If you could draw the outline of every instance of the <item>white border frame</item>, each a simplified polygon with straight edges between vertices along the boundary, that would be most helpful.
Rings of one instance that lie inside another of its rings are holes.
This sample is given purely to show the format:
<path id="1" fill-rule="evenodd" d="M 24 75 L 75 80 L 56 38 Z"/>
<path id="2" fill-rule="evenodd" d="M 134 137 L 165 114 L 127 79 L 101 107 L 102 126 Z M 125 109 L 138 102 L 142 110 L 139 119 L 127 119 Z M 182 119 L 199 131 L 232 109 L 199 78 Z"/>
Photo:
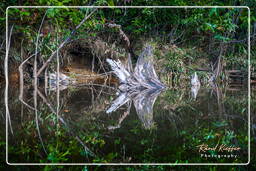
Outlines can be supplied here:
<path id="1" fill-rule="evenodd" d="M 251 92 L 250 85 L 250 48 L 250 26 L 251 28 L 250 21 L 250 8 L 247 6 L 8 6 L 6 9 L 6 51 L 7 53 L 8 41 L 8 9 L 13 8 L 180 8 L 184 9 L 189 8 L 244 8 L 248 10 L 248 50 L 248 104 L 248 162 L 246 163 L 9 163 L 8 160 L 8 118 L 7 120 L 8 115 L 8 84 L 9 86 L 8 77 L 8 56 L 6 55 L 5 59 L 5 63 L 7 63 L 7 66 L 5 66 L 5 76 L 6 84 L 5 93 L 5 97 L 7 100 L 5 100 L 6 112 L 6 163 L 9 165 L 164 165 L 168 166 L 185 165 L 248 165 L 250 162 L 250 90 Z"/>

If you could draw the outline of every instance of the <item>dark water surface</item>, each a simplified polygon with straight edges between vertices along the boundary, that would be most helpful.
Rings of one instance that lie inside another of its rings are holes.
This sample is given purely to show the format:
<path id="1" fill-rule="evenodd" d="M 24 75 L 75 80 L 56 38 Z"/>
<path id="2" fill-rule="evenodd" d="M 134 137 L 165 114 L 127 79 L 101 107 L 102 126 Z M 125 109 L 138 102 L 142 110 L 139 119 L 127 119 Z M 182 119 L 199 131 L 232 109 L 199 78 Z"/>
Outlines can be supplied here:
<path id="1" fill-rule="evenodd" d="M 196 98 L 191 93 L 190 87 L 168 89 L 153 96 L 149 95 L 138 97 L 137 102 L 133 97 L 129 97 L 126 104 L 111 113 L 105 113 L 112 103 L 118 96 L 115 90 L 106 87 L 94 86 L 83 86 L 81 87 L 71 87 L 58 93 L 53 91 L 49 92 L 40 87 L 35 100 L 33 88 L 24 87 L 23 100 L 32 107 L 36 104 L 37 110 L 29 108 L 20 101 L 19 89 L 11 87 L 9 91 L 9 103 L 11 127 L 9 127 L 8 142 L 8 162 L 13 163 L 90 163 L 95 162 L 106 163 L 178 163 L 246 163 L 248 159 L 248 96 L 246 88 L 200 88 Z M 1 111 L 4 111 L 4 106 L 1 106 Z M 211 146 L 211 150 L 205 148 Z M 2 114 L 2 118 L 6 117 Z"/>

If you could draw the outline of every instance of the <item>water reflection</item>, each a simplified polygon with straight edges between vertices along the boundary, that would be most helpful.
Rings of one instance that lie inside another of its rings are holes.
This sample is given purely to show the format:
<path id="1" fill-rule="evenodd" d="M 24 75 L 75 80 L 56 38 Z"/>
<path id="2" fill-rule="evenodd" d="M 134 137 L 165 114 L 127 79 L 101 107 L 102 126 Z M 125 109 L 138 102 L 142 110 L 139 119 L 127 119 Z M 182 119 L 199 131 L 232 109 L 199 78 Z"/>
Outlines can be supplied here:
<path id="1" fill-rule="evenodd" d="M 199 86 L 197 85 L 193 85 L 195 86 L 191 86 L 191 96 L 195 99 L 196 99 L 198 92 L 200 88 L 200 84 Z"/>
<path id="2" fill-rule="evenodd" d="M 140 120 L 145 128 L 148 129 L 152 128 L 154 124 L 153 119 L 153 108 L 155 101 L 160 93 L 164 90 L 162 89 L 145 89 L 141 91 L 129 92 L 123 92 L 113 101 L 111 106 L 107 109 L 106 113 L 110 113 L 115 111 L 118 109 L 123 105 L 128 103 L 128 109 L 126 113 L 125 112 L 126 116 L 128 115 L 130 111 L 131 101 L 133 101 L 137 114 Z M 118 126 L 112 127 L 114 126 L 110 126 L 109 129 L 119 128 L 121 123 L 120 120 Z M 122 120 L 125 118 L 121 118 Z"/>
<path id="3" fill-rule="evenodd" d="M 239 154 L 239 161 L 247 161 L 247 142 L 244 140 L 247 135 L 247 117 L 246 113 L 247 101 L 246 91 L 215 87 L 209 89 L 202 87 L 198 92 L 196 99 L 191 95 L 191 87 L 174 89 L 170 89 L 163 91 L 148 89 L 136 92 L 122 92 L 112 101 L 116 90 L 92 86 L 88 87 L 84 87 L 69 88 L 60 92 L 59 97 L 59 111 L 57 111 L 58 104 L 56 99 L 58 92 L 51 92 L 45 93 L 43 89 L 38 88 L 37 123 L 35 120 L 33 101 L 34 92 L 26 88 L 21 96 L 27 104 L 21 103 L 18 99 L 19 95 L 18 91 L 10 91 L 9 100 L 10 116 L 12 123 L 14 134 L 9 134 L 9 162 L 17 162 L 17 156 L 19 156 L 18 161 L 27 162 L 32 162 L 22 156 L 38 156 L 33 159 L 35 163 L 41 160 L 48 163 L 47 156 L 53 154 L 53 149 L 64 150 L 70 151 L 69 152 L 64 162 L 93 162 L 94 157 L 106 158 L 112 153 L 117 153 L 119 156 L 109 162 L 127 162 L 127 158 L 131 158 L 128 162 L 144 162 L 144 159 L 150 162 L 164 162 L 175 163 L 175 161 L 185 159 L 177 153 L 182 153 L 189 162 L 197 162 L 200 156 L 194 147 L 203 142 L 209 142 L 222 141 L 228 144 L 242 147 L 243 150 Z M 152 149 L 152 153 L 147 153 L 142 160 L 141 154 Z M 220 162 L 233 162 L 233 159 L 222 160 L 216 159 Z M 26 148 L 31 152 L 17 152 Z M 88 158 L 80 155 L 84 153 L 89 154 Z M 201 162 L 217 162 L 209 159 Z M 40 130 L 41 138 L 37 135 Z M 43 144 L 47 153 L 44 153 Z M 125 156 L 121 157 L 124 152 L 125 150 Z M 68 143 L 73 141 L 73 145 Z M 59 143 L 59 147 L 54 146 Z M 106 108 L 108 113 L 112 114 L 106 114 Z M 27 107 L 28 104 L 31 108 Z"/>

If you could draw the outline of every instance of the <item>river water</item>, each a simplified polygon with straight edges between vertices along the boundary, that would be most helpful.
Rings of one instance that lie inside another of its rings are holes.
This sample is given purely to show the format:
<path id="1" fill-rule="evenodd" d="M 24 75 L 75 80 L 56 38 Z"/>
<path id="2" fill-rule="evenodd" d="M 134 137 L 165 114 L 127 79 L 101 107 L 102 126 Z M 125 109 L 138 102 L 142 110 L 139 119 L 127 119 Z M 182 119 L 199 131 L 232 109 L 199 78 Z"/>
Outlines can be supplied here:
<path id="1" fill-rule="evenodd" d="M 161 92 L 148 92 L 125 97 L 126 103 L 112 112 L 105 112 L 113 105 L 113 101 L 122 95 L 115 89 L 109 87 L 84 85 L 80 87 L 70 87 L 61 91 L 51 91 L 39 87 L 36 93 L 32 87 L 24 87 L 22 96 L 18 87 L 10 86 L 9 91 L 9 105 L 10 115 L 8 137 L 8 162 L 13 163 L 127 163 L 246 163 L 248 159 L 248 94 L 247 87 L 217 87 L 212 88 L 202 87 L 198 90 L 196 97 L 189 86 L 184 88 L 169 88 Z M 2 112 L 1 120 L 5 123 L 5 116 Z M 4 105 L 1 105 L 1 111 L 5 111 Z M 0 94 L 4 96 L 4 86 Z M 1 138 L 1 144 L 5 142 L 5 138 Z M 0 103 L 4 104 L 3 97 Z"/>

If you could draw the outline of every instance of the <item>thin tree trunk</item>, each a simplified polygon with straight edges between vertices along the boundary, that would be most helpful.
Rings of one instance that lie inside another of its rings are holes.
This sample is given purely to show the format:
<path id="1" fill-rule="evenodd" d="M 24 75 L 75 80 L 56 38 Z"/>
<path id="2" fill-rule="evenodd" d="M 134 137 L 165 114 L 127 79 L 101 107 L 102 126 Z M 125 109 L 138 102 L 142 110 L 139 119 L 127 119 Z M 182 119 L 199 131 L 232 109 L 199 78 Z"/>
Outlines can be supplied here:
<path id="1" fill-rule="evenodd" d="M 89 15 L 85 16 L 85 18 L 81 21 L 79 25 L 77 25 L 75 29 L 72 31 L 70 36 L 63 41 L 57 49 L 58 50 L 55 50 L 43 65 L 38 71 L 37 74 L 38 77 L 41 73 L 48 65 L 52 60 L 55 55 L 56 55 L 57 51 L 58 51 L 69 41 L 71 37 L 82 24 L 88 19 L 92 16 L 92 14 L 98 9 L 94 9 Z"/>

